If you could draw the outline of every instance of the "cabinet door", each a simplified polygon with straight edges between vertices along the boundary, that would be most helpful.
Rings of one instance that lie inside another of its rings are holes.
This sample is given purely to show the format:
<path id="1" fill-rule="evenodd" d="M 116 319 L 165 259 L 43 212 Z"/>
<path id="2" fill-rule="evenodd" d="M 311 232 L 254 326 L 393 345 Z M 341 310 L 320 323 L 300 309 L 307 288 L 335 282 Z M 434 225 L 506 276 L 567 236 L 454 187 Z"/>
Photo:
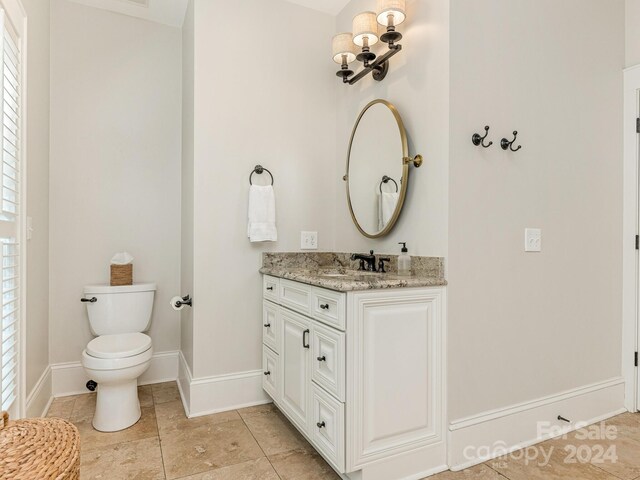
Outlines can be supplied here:
<path id="1" fill-rule="evenodd" d="M 347 349 L 347 417 L 348 471 L 360 469 L 388 456 L 444 442 L 443 397 L 444 357 L 443 332 L 443 289 L 404 289 L 369 292 L 354 292 L 348 298 Z"/>
<path id="2" fill-rule="evenodd" d="M 281 376 L 281 407 L 293 422 L 304 432 L 308 431 L 310 396 L 310 320 L 302 316 L 280 308 L 282 337 L 281 346 L 282 367 Z"/>

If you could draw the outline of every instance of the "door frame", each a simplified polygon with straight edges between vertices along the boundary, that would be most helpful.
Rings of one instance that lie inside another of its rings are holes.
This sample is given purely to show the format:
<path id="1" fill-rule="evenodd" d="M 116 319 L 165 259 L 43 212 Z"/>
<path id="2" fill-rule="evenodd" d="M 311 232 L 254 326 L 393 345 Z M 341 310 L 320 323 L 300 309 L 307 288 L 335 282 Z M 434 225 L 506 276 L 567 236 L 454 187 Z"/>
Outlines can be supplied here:
<path id="1" fill-rule="evenodd" d="M 639 171 L 640 139 L 636 129 L 636 119 L 640 117 L 640 64 L 624 69 L 624 102 L 623 135 L 624 147 L 623 170 L 623 226 L 622 249 L 623 296 L 622 315 L 622 374 L 625 380 L 625 408 L 634 412 L 638 410 L 638 369 L 634 364 L 634 355 L 638 350 L 639 318 L 638 314 L 639 290 L 640 286 L 639 279 L 640 268 L 638 251 L 635 245 L 635 238 L 639 233 L 640 223 Z"/>

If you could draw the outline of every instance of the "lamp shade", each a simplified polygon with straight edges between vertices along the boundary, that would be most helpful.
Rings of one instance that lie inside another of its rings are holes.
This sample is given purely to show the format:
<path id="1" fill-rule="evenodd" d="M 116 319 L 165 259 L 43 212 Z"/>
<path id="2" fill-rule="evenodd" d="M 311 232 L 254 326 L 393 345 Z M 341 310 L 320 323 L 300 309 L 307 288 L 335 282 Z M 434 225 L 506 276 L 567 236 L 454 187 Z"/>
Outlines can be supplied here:
<path id="1" fill-rule="evenodd" d="M 361 13 L 354 17 L 353 22 L 353 43 L 362 47 L 365 43 L 365 39 L 368 39 L 368 46 L 374 45 L 378 41 L 376 16 L 375 12 L 369 12 L 371 11 Z"/>
<path id="2" fill-rule="evenodd" d="M 351 33 L 340 33 L 333 37 L 332 45 L 333 59 L 336 63 L 341 64 L 343 55 L 346 56 L 346 62 L 349 63 L 353 62 L 357 58 L 354 51 L 355 49 L 353 42 Z"/>
<path id="3" fill-rule="evenodd" d="M 386 27 L 399 25 L 406 19 L 405 0 L 378 0 L 378 10 L 377 22 Z M 389 16 L 392 15 L 393 24 L 389 23 Z"/>

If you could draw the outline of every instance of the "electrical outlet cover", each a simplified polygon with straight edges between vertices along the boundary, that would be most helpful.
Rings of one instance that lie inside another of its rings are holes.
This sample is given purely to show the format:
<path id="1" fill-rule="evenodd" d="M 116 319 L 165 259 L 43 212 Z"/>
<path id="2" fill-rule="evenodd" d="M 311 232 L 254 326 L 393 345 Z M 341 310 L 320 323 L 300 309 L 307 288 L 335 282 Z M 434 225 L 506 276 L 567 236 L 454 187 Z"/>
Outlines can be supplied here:
<path id="1" fill-rule="evenodd" d="M 542 234 L 541 229 L 535 228 L 525 228 L 525 252 L 541 252 L 542 242 Z"/>
<path id="2" fill-rule="evenodd" d="M 318 233 L 309 231 L 301 231 L 301 250 L 317 250 L 318 246 Z"/>

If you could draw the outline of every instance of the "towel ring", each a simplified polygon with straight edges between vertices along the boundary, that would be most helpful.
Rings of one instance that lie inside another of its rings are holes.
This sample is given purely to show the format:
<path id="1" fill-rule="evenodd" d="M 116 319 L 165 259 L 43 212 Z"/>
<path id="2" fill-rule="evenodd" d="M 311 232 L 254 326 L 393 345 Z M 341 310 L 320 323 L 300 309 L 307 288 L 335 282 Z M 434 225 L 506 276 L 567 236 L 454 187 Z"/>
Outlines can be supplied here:
<path id="1" fill-rule="evenodd" d="M 399 190 L 397 182 L 392 178 L 388 176 L 384 175 L 382 178 L 382 179 L 379 186 L 380 193 L 382 194 L 382 185 L 383 183 L 386 184 L 390 181 L 394 183 L 396 189 L 396 193 L 398 193 Z"/>
<path id="2" fill-rule="evenodd" d="M 250 185 L 254 185 L 252 183 L 252 176 L 254 173 L 260 175 L 264 172 L 266 171 L 269 175 L 271 178 L 271 185 L 275 184 L 274 183 L 274 178 L 270 171 L 262 166 L 260 165 L 256 165 L 254 169 L 251 173 L 249 179 Z"/>

